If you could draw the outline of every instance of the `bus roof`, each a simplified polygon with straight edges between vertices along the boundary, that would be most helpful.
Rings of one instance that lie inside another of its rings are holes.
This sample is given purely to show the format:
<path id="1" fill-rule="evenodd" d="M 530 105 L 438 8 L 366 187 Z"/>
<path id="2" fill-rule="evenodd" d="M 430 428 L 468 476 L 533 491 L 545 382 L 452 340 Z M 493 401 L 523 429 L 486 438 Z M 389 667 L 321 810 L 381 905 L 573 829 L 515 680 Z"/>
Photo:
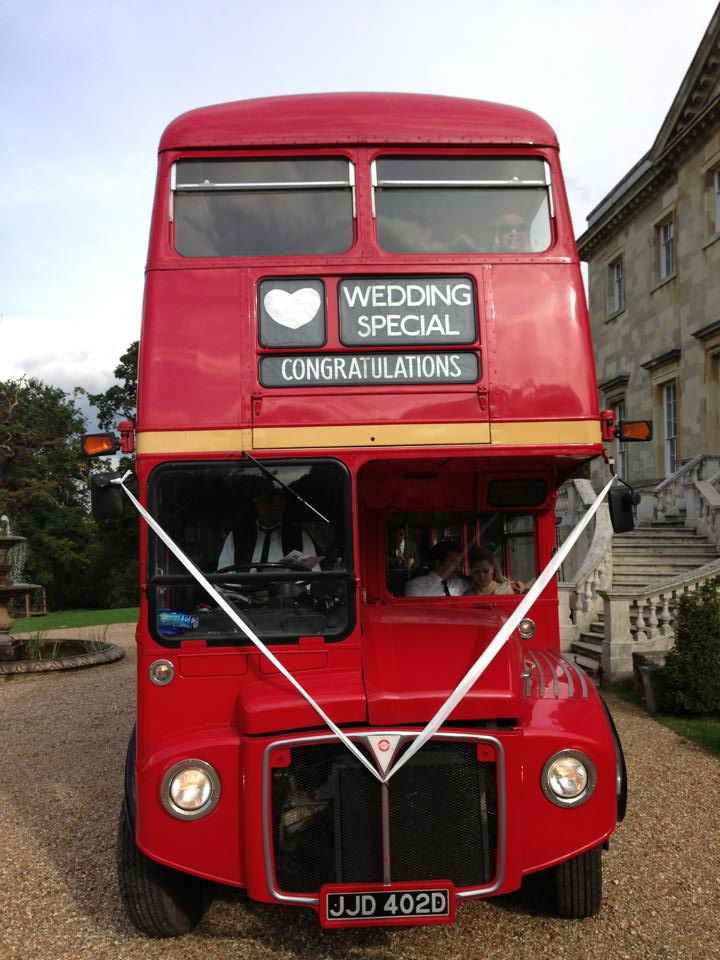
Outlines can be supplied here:
<path id="1" fill-rule="evenodd" d="M 366 144 L 476 144 L 558 146 L 554 131 L 543 119 L 530 111 L 491 102 L 442 96 L 400 93 L 324 93 L 264 98 L 233 102 L 200 108 L 184 113 L 169 124 L 161 138 L 159 150 L 258 146 Z"/>

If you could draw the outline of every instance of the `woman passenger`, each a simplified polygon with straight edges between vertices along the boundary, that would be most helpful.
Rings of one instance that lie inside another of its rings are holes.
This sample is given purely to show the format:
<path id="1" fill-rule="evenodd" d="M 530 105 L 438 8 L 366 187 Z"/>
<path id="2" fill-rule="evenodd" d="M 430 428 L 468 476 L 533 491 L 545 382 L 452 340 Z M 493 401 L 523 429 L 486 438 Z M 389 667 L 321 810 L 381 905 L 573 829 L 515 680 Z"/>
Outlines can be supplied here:
<path id="1" fill-rule="evenodd" d="M 522 591 L 522 585 L 518 583 L 517 586 L 503 575 L 494 554 L 488 548 L 477 548 L 469 551 L 469 572 L 471 579 L 470 587 L 465 591 L 465 595 L 487 595 L 491 594 L 502 595 L 511 594 Z"/>

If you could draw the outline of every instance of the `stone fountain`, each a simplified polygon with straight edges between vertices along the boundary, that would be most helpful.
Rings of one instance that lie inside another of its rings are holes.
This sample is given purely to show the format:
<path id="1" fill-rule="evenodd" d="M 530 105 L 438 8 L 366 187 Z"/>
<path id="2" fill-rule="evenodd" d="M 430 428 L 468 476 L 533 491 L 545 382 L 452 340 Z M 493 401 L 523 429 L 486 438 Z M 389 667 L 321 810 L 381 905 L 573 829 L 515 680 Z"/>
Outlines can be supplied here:
<path id="1" fill-rule="evenodd" d="M 9 553 L 12 548 L 26 541 L 24 537 L 11 535 L 8 518 L 3 515 L 0 519 L 0 661 L 21 660 L 24 644 L 23 638 L 10 636 L 9 632 L 14 622 L 9 614 L 8 607 L 9 601 L 15 597 L 23 597 L 38 586 L 34 584 L 20 583 L 14 583 L 9 576 L 10 563 L 9 558 Z"/>

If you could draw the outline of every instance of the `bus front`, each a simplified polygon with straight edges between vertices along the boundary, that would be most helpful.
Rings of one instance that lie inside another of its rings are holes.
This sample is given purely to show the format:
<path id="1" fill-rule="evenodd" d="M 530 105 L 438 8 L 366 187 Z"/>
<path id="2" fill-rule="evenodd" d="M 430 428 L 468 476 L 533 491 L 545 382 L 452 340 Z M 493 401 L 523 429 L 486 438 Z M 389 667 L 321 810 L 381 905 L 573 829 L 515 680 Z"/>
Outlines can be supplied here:
<path id="1" fill-rule="evenodd" d="M 135 444 L 140 501 L 211 588 L 210 592 L 162 538 L 143 527 L 136 730 L 131 743 L 119 851 L 121 889 L 132 922 L 149 935 L 171 935 L 191 928 L 203 915 L 212 881 L 245 888 L 254 900 L 313 908 L 325 926 L 449 922 L 463 900 L 516 890 L 526 874 L 547 870 L 554 909 L 567 916 L 592 915 L 600 906 L 600 852 L 622 812 L 621 752 L 602 701 L 583 673 L 560 652 L 556 581 L 542 590 L 521 624 L 420 750 L 411 752 L 417 736 L 443 707 L 545 568 L 555 547 L 554 504 L 558 485 L 601 450 L 591 341 L 555 136 L 544 122 L 526 111 L 473 101 L 405 95 L 356 94 L 279 98 L 195 110 L 173 122 L 163 135 L 148 262 Z"/>

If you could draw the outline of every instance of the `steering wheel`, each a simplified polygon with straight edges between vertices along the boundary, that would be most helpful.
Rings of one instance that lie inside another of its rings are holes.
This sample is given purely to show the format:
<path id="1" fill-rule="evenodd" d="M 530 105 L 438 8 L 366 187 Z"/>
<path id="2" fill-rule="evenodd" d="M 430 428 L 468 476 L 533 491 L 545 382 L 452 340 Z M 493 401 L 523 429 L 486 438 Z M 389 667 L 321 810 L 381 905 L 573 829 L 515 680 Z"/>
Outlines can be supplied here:
<path id="1" fill-rule="evenodd" d="M 309 572 L 308 568 L 303 564 L 298 561 L 292 560 L 284 562 L 250 562 L 239 565 L 235 563 L 217 569 L 216 573 L 238 573 L 254 569 L 263 569 L 268 568 L 272 569 L 293 570 L 301 571 L 306 573 Z"/>

